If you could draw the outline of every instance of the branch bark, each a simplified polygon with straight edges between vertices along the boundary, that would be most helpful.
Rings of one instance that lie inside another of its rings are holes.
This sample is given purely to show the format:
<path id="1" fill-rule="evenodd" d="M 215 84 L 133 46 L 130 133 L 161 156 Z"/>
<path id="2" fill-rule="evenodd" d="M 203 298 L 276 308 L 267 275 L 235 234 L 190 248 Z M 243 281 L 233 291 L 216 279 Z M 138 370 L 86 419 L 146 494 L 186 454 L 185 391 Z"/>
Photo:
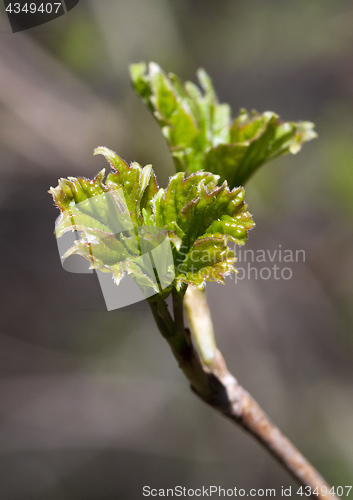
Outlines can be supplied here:
<path id="1" fill-rule="evenodd" d="M 176 359 L 181 369 L 188 380 L 194 393 L 207 404 L 238 425 L 260 442 L 284 467 L 300 485 L 310 487 L 312 492 L 318 487 L 319 495 L 311 494 L 312 498 L 337 500 L 336 496 L 328 494 L 330 487 L 316 470 L 270 420 L 257 403 L 228 370 L 221 352 L 214 346 L 212 354 L 212 361 L 206 365 L 199 354 L 200 345 L 197 352 L 193 344 L 190 331 L 185 327 L 183 315 L 183 306 L 185 290 L 180 293 L 173 292 L 173 308 L 174 320 L 170 314 L 165 301 L 149 301 L 150 306 L 158 327 L 160 331 L 169 344 Z M 205 295 L 190 287 L 185 297 L 185 303 L 189 318 L 189 323 L 197 337 L 196 345 L 203 331 L 207 331 L 211 336 L 211 341 L 207 341 L 207 346 L 212 345 L 213 326 Z M 208 359 L 211 353 L 207 350 Z"/>

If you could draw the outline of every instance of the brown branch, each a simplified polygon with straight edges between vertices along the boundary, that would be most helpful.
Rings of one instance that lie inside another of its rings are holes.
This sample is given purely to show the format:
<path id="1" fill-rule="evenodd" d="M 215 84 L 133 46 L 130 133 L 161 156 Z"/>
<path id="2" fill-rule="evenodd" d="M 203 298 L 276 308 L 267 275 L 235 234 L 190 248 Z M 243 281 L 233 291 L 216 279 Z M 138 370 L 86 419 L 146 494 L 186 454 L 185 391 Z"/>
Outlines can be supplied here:
<path id="1" fill-rule="evenodd" d="M 166 304 L 162 306 L 157 302 L 148 301 L 162 335 L 166 338 L 180 367 L 191 385 L 191 389 L 206 403 L 237 424 L 259 441 L 284 467 L 301 486 L 310 486 L 312 493 L 317 487 L 320 494 L 311 497 L 322 499 L 337 499 L 332 495 L 328 494 L 330 487 L 315 469 L 269 419 L 257 403 L 229 372 L 223 357 L 218 349 L 214 350 L 212 364 L 208 366 L 202 361 L 192 342 L 189 330 L 185 327 L 181 329 L 183 323 L 183 308 L 182 297 L 173 294 L 173 307 L 175 322 L 171 329 L 170 316 L 165 312 Z M 205 297 L 198 294 L 188 293 L 186 297 L 188 315 L 193 314 L 192 322 L 193 329 L 197 328 L 197 324 L 202 324 L 205 328 L 205 307 L 207 306 L 207 318 L 211 323 L 211 318 Z M 327 495 L 320 493 L 323 487 L 327 488 Z M 206 328 L 212 330 L 212 324 Z"/>
<path id="2" fill-rule="evenodd" d="M 227 417 L 238 424 L 255 438 L 281 463 L 300 485 L 304 486 L 310 486 L 312 492 L 317 488 L 320 493 L 322 488 L 326 487 L 329 493 L 330 487 L 322 477 L 308 461 L 303 456 L 299 451 L 281 432 L 269 419 L 262 409 L 250 395 L 237 381 L 230 373 L 227 368 L 222 354 L 217 350 L 215 358 L 215 371 L 214 375 L 221 384 L 219 391 L 210 399 L 200 396 L 204 401 Z M 337 497 L 331 495 L 318 493 L 319 495 L 312 495 L 313 498 L 332 499 Z"/>

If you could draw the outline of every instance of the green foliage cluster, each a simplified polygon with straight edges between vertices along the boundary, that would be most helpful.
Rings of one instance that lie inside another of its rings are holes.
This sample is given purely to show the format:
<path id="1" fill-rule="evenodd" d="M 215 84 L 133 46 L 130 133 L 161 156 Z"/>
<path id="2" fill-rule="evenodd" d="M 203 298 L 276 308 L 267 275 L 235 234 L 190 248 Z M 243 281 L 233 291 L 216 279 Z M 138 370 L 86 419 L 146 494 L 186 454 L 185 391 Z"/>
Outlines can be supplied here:
<path id="1" fill-rule="evenodd" d="M 56 204 L 62 210 L 56 224 L 56 236 L 61 237 L 65 232 L 75 230 L 80 232 L 80 237 L 66 255 L 78 254 L 90 261 L 93 268 L 112 273 L 117 285 L 125 273 L 131 274 L 139 284 L 153 286 L 138 259 L 141 253 L 133 230 L 129 229 L 129 221 L 136 227 L 152 228 L 166 230 L 172 245 L 175 272 L 174 285 L 179 290 L 184 283 L 202 287 L 206 281 L 224 282 L 224 276 L 234 271 L 235 256 L 226 243 L 230 241 L 243 245 L 247 239 L 247 231 L 254 225 L 244 200 L 244 191 L 242 187 L 230 190 L 226 182 L 219 185 L 219 176 L 204 172 L 195 173 L 187 177 L 182 172 L 172 176 L 166 189 L 159 189 L 151 166 L 141 167 L 136 162 L 129 165 L 114 152 L 106 148 L 98 148 L 94 153 L 104 155 L 113 170 L 106 178 L 104 169 L 94 179 L 76 178 L 61 179 L 58 186 L 50 190 Z M 118 232 L 118 224 L 114 224 L 116 210 L 120 211 L 119 224 L 125 220 L 127 231 Z M 100 196 L 108 193 L 110 197 Z"/>
<path id="2" fill-rule="evenodd" d="M 197 75 L 202 89 L 188 81 L 184 83 L 174 74 L 167 75 L 156 63 L 150 63 L 148 69 L 145 63 L 131 65 L 130 69 L 133 86 L 155 117 L 169 146 L 177 170 L 190 174 L 202 170 L 208 171 L 219 175 L 222 181 L 227 180 L 230 187 L 243 186 L 256 170 L 265 163 L 287 153 L 297 154 L 304 143 L 316 137 L 312 122 L 281 122 L 277 114 L 269 111 L 260 114 L 255 111 L 250 114 L 243 109 L 235 120 L 231 120 L 231 109 L 229 105 L 219 103 L 210 78 L 203 69 L 199 69 Z"/>
<path id="3" fill-rule="evenodd" d="M 308 122 L 280 122 L 277 115 L 271 112 L 248 114 L 245 110 L 232 122 L 229 104 L 219 104 L 210 79 L 204 70 L 199 70 L 198 75 L 203 91 L 190 82 L 183 83 L 174 75 L 166 75 L 157 64 L 151 63 L 148 68 L 144 63 L 131 66 L 132 81 L 135 89 L 155 116 L 169 145 L 178 173 L 171 177 L 166 190 L 159 188 L 151 164 L 143 168 L 136 162 L 129 165 L 111 150 L 101 147 L 95 150 L 95 154 L 102 154 L 108 161 L 112 170 L 106 177 L 103 169 L 94 179 L 76 178 L 61 179 L 58 186 L 49 190 L 61 212 L 56 224 L 56 236 L 60 237 L 68 231 L 77 231 L 81 236 L 65 255 L 78 254 L 90 261 L 93 268 L 112 273 L 115 283 L 119 284 L 124 274 L 130 274 L 143 287 L 153 287 L 155 293 L 161 292 L 151 280 L 139 257 L 143 254 L 136 235 L 138 230 L 166 232 L 171 243 L 174 265 L 168 272 L 173 275 L 173 286 L 178 290 L 191 283 L 202 289 L 206 281 L 224 282 L 224 277 L 235 270 L 235 255 L 228 245 L 228 241 L 241 245 L 246 242 L 249 229 L 255 226 L 245 204 L 243 185 L 260 165 L 283 154 L 298 152 L 303 143 L 315 137 L 312 124 Z"/>

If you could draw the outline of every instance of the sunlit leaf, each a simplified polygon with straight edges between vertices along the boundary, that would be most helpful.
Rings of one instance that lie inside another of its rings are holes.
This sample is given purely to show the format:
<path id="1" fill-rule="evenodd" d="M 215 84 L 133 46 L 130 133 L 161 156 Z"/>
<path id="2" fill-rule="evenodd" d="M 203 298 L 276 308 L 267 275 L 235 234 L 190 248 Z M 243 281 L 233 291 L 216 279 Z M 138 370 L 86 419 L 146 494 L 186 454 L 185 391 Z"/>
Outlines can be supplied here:
<path id="1" fill-rule="evenodd" d="M 155 293 L 159 292 L 154 276 L 142 256 L 159 248 L 167 236 L 172 249 L 174 269 L 170 267 L 164 251 L 157 253 L 158 265 L 166 268 L 162 280 L 171 275 L 175 286 L 180 289 L 184 283 L 203 287 L 206 281 L 224 282 L 224 277 L 234 271 L 235 255 L 227 246 L 228 241 L 244 244 L 247 239 L 247 233 L 254 225 L 244 200 L 244 191 L 242 187 L 230 190 L 226 182 L 220 183 L 219 176 L 208 172 L 198 172 L 188 176 L 181 172 L 171 177 L 166 189 L 159 189 L 151 166 L 141 167 L 136 162 L 129 165 L 112 151 L 105 148 L 98 148 L 95 153 L 104 155 L 113 170 L 105 177 L 104 169 L 92 180 L 81 178 L 60 179 L 58 187 L 49 189 L 56 204 L 62 212 L 56 223 L 56 236 L 60 237 L 68 231 L 76 231 L 79 235 L 77 241 L 66 253 L 65 257 L 76 254 L 90 260 L 91 268 L 112 273 L 115 283 L 119 284 L 124 274 L 130 274 L 141 287 L 152 287 Z"/>
<path id="2" fill-rule="evenodd" d="M 242 186 L 261 165 L 282 155 L 290 153 L 295 154 L 299 151 L 304 143 L 316 137 L 312 122 L 281 122 L 276 114 L 272 112 L 259 113 L 254 112 L 250 116 L 246 110 L 241 110 L 240 115 L 232 122 L 230 105 L 219 103 L 210 78 L 202 68 L 197 72 L 201 88 L 190 82 L 184 83 L 172 74 L 167 75 L 156 63 L 131 65 L 130 69 L 133 86 L 154 115 L 170 148 L 177 170 L 189 174 L 202 170 L 219 175 L 222 181 L 226 180 L 230 187 Z"/>

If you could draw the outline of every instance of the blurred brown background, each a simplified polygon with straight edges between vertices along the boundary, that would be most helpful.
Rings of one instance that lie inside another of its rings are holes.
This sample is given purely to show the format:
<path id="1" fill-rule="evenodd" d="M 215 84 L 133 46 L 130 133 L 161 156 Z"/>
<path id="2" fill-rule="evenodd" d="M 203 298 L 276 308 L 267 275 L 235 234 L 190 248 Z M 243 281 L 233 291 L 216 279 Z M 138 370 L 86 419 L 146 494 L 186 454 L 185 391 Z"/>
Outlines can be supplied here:
<path id="1" fill-rule="evenodd" d="M 213 485 L 243 488 L 278 488 L 294 484 L 284 471 L 248 436 L 203 405 L 190 391 L 144 303 L 107 313 L 96 276 L 65 273 L 61 266 L 52 229 L 58 213 L 46 191 L 64 175 L 92 176 L 104 166 L 104 158 L 91 156 L 94 148 L 105 144 L 127 160 L 153 164 L 163 187 L 174 170 L 165 142 L 147 110 L 129 87 L 128 64 L 151 59 L 184 78 L 195 80 L 195 72 L 201 65 L 210 73 L 221 100 L 231 103 L 235 113 L 242 107 L 276 111 L 283 119 L 315 121 L 320 138 L 308 144 L 298 156 L 281 159 L 263 169 L 247 186 L 247 200 L 257 225 L 250 237 L 247 249 L 305 249 L 306 261 L 291 264 L 293 279 L 228 281 L 227 286 L 208 286 L 219 346 L 225 353 L 230 369 L 278 424 L 334 486 L 353 484 L 353 334 L 353 255 L 353 6 L 350 0 L 298 0 L 292 3 L 275 0 L 84 0 L 64 17 L 26 32 L 12 34 L 3 11 L 0 21 L 0 246 L 1 250 L 0 381 L 0 498 L 6 500 L 133 500 L 142 498 L 142 485 L 164 488 L 180 485 L 192 488 Z"/>

